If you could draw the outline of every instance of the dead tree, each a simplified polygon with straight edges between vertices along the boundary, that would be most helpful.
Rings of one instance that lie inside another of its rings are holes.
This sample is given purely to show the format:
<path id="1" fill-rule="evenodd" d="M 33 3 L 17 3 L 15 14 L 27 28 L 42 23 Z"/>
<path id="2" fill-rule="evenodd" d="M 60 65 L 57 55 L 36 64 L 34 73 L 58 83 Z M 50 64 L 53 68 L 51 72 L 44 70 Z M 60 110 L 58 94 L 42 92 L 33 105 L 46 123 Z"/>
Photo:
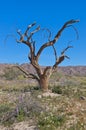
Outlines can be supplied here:
<path id="1" fill-rule="evenodd" d="M 59 64 L 63 61 L 64 61 L 65 58 L 69 58 L 69 57 L 65 55 L 65 53 L 68 49 L 72 47 L 73 46 L 68 46 L 62 51 L 60 56 L 58 58 L 57 55 L 56 50 L 54 46 L 54 44 L 56 44 L 61 35 L 65 28 L 72 26 L 74 25 L 72 24 L 79 22 L 79 20 L 71 20 L 67 21 L 57 33 L 54 38 L 55 39 L 51 40 L 49 38 L 48 42 L 44 43 L 40 48 L 36 54 L 35 47 L 36 49 L 35 41 L 33 39 L 33 35 L 40 30 L 40 26 L 38 26 L 35 30 L 31 32 L 30 30 L 34 25 L 35 27 L 36 23 L 33 23 L 28 26 L 23 35 L 21 32 L 21 31 L 18 30 L 17 33 L 19 34 L 20 38 L 20 40 L 17 40 L 17 42 L 26 44 L 29 48 L 29 52 L 30 50 L 28 57 L 29 60 L 33 67 L 35 68 L 37 75 L 30 73 L 30 74 L 25 71 L 24 68 L 19 67 L 21 66 L 17 66 L 20 70 L 24 72 L 24 73 L 28 78 L 32 78 L 37 80 L 41 89 L 44 91 L 47 91 L 48 89 L 49 79 L 51 75 L 56 69 Z M 55 64 L 54 62 L 53 66 L 48 66 L 43 69 L 41 67 L 38 62 L 39 60 L 39 58 L 41 54 L 44 50 L 46 48 L 50 46 L 52 46 L 54 51 L 55 57 Z"/>

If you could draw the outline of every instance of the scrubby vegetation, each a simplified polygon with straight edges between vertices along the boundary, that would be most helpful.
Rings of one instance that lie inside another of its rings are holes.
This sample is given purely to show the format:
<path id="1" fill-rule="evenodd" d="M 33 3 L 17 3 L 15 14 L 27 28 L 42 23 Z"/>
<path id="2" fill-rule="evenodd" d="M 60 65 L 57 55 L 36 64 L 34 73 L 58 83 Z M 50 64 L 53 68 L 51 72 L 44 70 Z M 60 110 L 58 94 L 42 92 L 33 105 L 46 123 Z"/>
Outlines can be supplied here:
<path id="1" fill-rule="evenodd" d="M 3 77 L 7 80 L 12 80 L 19 79 L 23 79 L 24 77 L 22 73 L 22 72 L 15 68 L 11 68 L 13 67 L 9 68 L 6 68 L 3 75 L 0 76 Z"/>
<path id="2" fill-rule="evenodd" d="M 86 76 L 74 76 L 76 75 L 69 76 L 59 72 L 59 76 L 58 78 L 58 73 L 53 74 L 50 80 L 50 84 L 49 86 L 50 92 L 43 93 L 37 86 L 36 82 L 32 84 L 28 85 L 28 82 L 25 78 L 22 80 L 18 77 L 11 79 L 7 79 L 4 77 L 0 77 L 1 86 L 0 87 L 0 129 L 4 130 L 4 129 L 8 128 L 9 130 L 13 129 L 14 130 L 19 129 L 23 130 L 27 125 L 27 130 L 30 130 L 31 126 L 33 126 L 33 130 L 60 130 L 85 130 L 86 128 Z M 16 128 L 19 123 L 23 124 L 22 128 Z M 12 73 L 15 73 L 13 69 Z M 19 73 L 20 77 L 21 73 Z M 10 70 L 9 73 L 11 72 Z"/>

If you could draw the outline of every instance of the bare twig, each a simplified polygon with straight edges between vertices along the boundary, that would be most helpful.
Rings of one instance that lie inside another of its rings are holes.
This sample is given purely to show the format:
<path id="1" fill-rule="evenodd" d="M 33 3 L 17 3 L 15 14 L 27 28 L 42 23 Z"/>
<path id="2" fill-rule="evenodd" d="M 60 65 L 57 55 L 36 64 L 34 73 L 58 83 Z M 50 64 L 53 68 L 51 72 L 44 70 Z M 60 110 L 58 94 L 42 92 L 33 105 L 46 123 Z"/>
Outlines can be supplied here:
<path id="1" fill-rule="evenodd" d="M 70 27 L 72 27 L 74 30 L 76 34 L 76 39 L 79 39 L 79 36 L 77 28 L 72 25 L 67 26 Z"/>
<path id="2" fill-rule="evenodd" d="M 61 63 L 65 58 L 70 59 L 66 54 L 65 56 L 65 53 L 68 49 L 74 47 L 72 46 L 68 46 L 61 52 L 61 56 L 59 56 L 59 59 L 58 57 L 54 65 L 53 66 L 54 70 L 57 66 L 57 65 Z"/>
<path id="3" fill-rule="evenodd" d="M 62 56 L 69 48 L 73 48 L 73 46 L 67 46 L 61 53 Z"/>
<path id="4" fill-rule="evenodd" d="M 49 41 L 50 41 L 51 35 L 51 31 L 47 28 L 43 28 L 42 30 L 44 31 L 45 30 L 49 33 L 48 40 Z"/>
<path id="5" fill-rule="evenodd" d="M 52 46 L 54 51 L 55 59 L 56 61 L 57 59 L 57 53 L 55 48 L 53 44 Z"/>

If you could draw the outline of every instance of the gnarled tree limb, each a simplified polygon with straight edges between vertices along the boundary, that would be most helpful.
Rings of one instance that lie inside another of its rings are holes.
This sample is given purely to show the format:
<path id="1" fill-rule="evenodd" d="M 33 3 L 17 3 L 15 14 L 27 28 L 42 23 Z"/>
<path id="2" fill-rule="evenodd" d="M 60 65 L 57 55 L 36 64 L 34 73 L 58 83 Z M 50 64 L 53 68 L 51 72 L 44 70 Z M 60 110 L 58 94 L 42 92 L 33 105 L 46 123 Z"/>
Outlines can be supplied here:
<path id="1" fill-rule="evenodd" d="M 37 57 L 36 55 L 37 59 L 38 59 L 43 50 L 47 47 L 50 46 L 54 45 L 57 41 L 61 35 L 61 34 L 64 30 L 66 28 L 70 25 L 74 24 L 75 23 L 80 21 L 78 20 L 69 20 L 71 21 L 67 21 L 58 32 L 54 38 L 54 39 L 46 43 L 41 46 L 37 53 Z"/>
<path id="2" fill-rule="evenodd" d="M 69 48 L 73 48 L 73 46 L 67 46 L 61 53 L 62 56 Z"/>
<path id="3" fill-rule="evenodd" d="M 24 34 L 21 34 L 21 31 L 17 31 L 17 32 L 20 36 L 20 40 L 17 40 L 17 42 L 23 43 L 27 45 L 28 46 L 30 50 L 30 54 L 29 59 L 32 63 L 33 64 L 34 64 L 35 54 L 35 44 L 33 40 L 32 39 L 33 34 L 34 34 L 38 31 L 40 30 L 40 26 L 37 27 L 34 31 L 30 32 L 30 36 L 28 32 L 30 28 L 34 26 L 36 23 L 32 23 L 34 24 L 30 24 L 27 28 Z M 26 41 L 25 39 L 26 37 Z"/>
<path id="4" fill-rule="evenodd" d="M 39 81 L 39 77 L 34 74 L 30 73 L 27 73 L 24 69 L 24 68 L 18 65 L 12 65 L 12 67 L 16 67 L 17 68 L 22 72 L 25 74 L 26 78 L 37 79 L 35 80 Z"/>
<path id="5" fill-rule="evenodd" d="M 10 67 L 15 67 L 19 69 L 21 71 L 28 77 L 29 75 L 29 73 L 25 71 L 23 67 L 21 67 L 18 65 L 13 65 Z"/>
<path id="6" fill-rule="evenodd" d="M 53 64 L 53 69 L 55 69 L 58 65 L 59 64 L 66 58 L 70 59 L 69 58 L 69 57 L 65 55 L 65 53 L 68 49 L 74 47 L 72 46 L 67 46 L 61 53 L 61 57 L 60 55 L 58 59 L 57 57 L 57 59 L 54 65 Z"/>
<path id="7" fill-rule="evenodd" d="M 56 61 L 57 59 L 57 52 L 53 44 L 52 46 L 54 51 L 55 59 Z"/>

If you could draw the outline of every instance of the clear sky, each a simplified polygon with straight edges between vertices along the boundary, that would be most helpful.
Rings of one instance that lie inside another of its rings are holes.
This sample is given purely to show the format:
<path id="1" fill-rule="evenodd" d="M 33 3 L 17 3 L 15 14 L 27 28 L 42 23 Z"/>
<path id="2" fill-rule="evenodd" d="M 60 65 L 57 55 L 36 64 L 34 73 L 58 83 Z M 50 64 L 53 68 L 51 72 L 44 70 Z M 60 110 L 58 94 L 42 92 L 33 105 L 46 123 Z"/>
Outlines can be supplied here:
<path id="1" fill-rule="evenodd" d="M 86 0 L 1 0 L 0 3 L 0 63 L 25 63 L 29 62 L 29 61 L 27 57 L 29 52 L 29 48 L 25 45 L 24 44 L 16 43 L 15 37 L 19 38 L 16 32 L 18 28 L 22 30 L 22 33 L 26 27 L 30 24 L 35 21 L 36 21 L 38 26 L 39 25 L 43 28 L 48 28 L 50 29 L 52 33 L 52 37 L 54 37 L 54 36 L 65 22 L 71 19 L 80 19 L 80 22 L 75 24 L 76 29 L 77 28 L 79 34 L 79 38 L 80 39 L 76 40 L 76 34 L 72 28 L 67 28 L 62 34 L 59 40 L 56 44 L 56 49 L 59 56 L 62 49 L 63 50 L 68 45 L 68 41 L 72 40 L 74 41 L 70 44 L 74 46 L 74 48 L 69 50 L 68 50 L 66 54 L 70 57 L 70 60 L 65 59 L 65 61 L 60 65 L 86 65 L 86 16 Z M 51 48 L 46 49 L 40 58 L 39 64 L 44 65 L 51 65 L 55 62 L 54 59 L 54 54 Z M 43 43 L 47 37 L 47 36 L 44 31 L 44 35 L 43 36 L 42 31 L 35 36 L 37 48 L 39 48 L 41 43 Z M 7 38 L 8 34 L 9 35 L 11 36 Z"/>

